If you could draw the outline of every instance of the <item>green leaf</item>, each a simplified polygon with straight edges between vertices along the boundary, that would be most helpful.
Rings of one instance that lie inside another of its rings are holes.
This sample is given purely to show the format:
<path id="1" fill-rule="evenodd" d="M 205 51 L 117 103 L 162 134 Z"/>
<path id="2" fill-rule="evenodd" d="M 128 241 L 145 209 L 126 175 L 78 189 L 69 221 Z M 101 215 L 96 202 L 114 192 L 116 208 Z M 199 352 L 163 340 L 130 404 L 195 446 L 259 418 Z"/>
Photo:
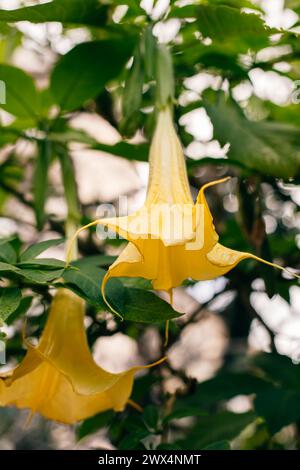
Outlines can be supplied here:
<path id="1" fill-rule="evenodd" d="M 28 296 L 22 298 L 19 305 L 15 311 L 8 317 L 6 321 L 7 325 L 11 325 L 12 324 L 18 319 L 22 316 L 26 314 L 31 305 L 33 298 L 32 296 Z"/>
<path id="2" fill-rule="evenodd" d="M 77 269 L 66 270 L 63 275 L 63 277 L 67 284 L 67 287 L 73 288 L 78 294 L 93 305 L 99 308 L 107 309 L 107 307 L 103 300 L 100 287 L 106 271 L 94 265 L 86 263 L 82 264 L 78 261 L 73 263 L 73 266 Z M 118 288 L 122 289 L 122 285 L 116 280 Z"/>
<path id="3" fill-rule="evenodd" d="M 43 241 L 30 246 L 20 255 L 20 260 L 21 262 L 25 262 L 29 260 L 32 260 L 40 254 L 49 248 L 52 247 L 62 244 L 65 240 L 62 238 L 58 238 L 60 239 L 55 239 Z"/>
<path id="4" fill-rule="evenodd" d="M 74 141 L 86 144 L 93 150 L 99 150 L 114 155 L 125 158 L 129 160 L 148 161 L 149 145 L 145 143 L 139 144 L 133 144 L 123 141 L 113 145 L 111 145 L 100 143 L 94 139 L 82 130 L 69 129 L 63 133 L 49 133 L 49 137 L 53 142 L 57 142 L 68 143 Z"/>
<path id="5" fill-rule="evenodd" d="M 181 7 L 179 6 L 175 6 L 171 7 L 168 17 L 171 18 L 175 17 L 178 18 L 195 18 L 199 16 L 199 6 L 191 4 L 192 5 L 185 5 Z M 251 1 L 243 0 L 226 0 L 228 1 L 220 0 L 210 0 L 210 3 L 218 5 L 219 4 L 222 4 L 222 6 L 228 6 L 236 8 L 240 8 L 245 7 L 243 8 L 259 9 L 258 5 L 253 4 Z"/>
<path id="6" fill-rule="evenodd" d="M 33 259 L 29 259 L 25 261 L 20 262 L 16 265 L 21 269 L 29 267 L 40 267 L 47 270 L 48 269 L 60 268 L 64 269 L 66 267 L 66 263 L 64 261 L 52 258 L 37 258 Z"/>
<path id="7" fill-rule="evenodd" d="M 83 43 L 78 45 L 65 55 L 61 59 L 56 65 L 52 73 L 50 88 L 55 99 L 62 109 L 71 111 L 78 108 L 87 101 L 96 97 L 103 89 L 107 82 L 117 77 L 120 73 L 131 53 L 133 45 L 131 40 L 128 38 L 125 40 L 102 40 Z"/>
<path id="8" fill-rule="evenodd" d="M 207 412 L 202 409 L 203 408 L 188 406 L 189 405 L 181 406 L 180 404 L 176 407 L 177 409 L 170 414 L 165 417 L 163 421 L 166 423 L 170 422 L 170 421 L 184 418 L 189 417 L 193 417 L 206 416 Z"/>
<path id="9" fill-rule="evenodd" d="M 0 260 L 1 260 L 8 263 L 13 264 L 15 263 L 17 259 L 17 255 L 16 252 L 13 247 L 8 241 L 4 240 L 0 240 Z"/>
<path id="10" fill-rule="evenodd" d="M 116 260 L 116 256 L 104 255 L 93 255 L 89 256 L 85 256 L 85 257 L 80 259 L 78 263 L 78 266 L 90 265 L 94 265 L 98 267 L 106 267 L 110 265 Z"/>
<path id="11" fill-rule="evenodd" d="M 9 288 L 1 289 L 0 294 L 0 323 L 1 323 L 5 322 L 8 318 L 18 307 L 20 303 L 22 297 L 21 290 L 18 288 L 11 287 L 7 287 Z"/>
<path id="12" fill-rule="evenodd" d="M 275 389 L 265 393 L 259 394 L 256 398 L 254 403 L 257 414 L 265 419 L 267 425 L 269 430 L 272 435 L 278 432 L 283 427 L 290 424 L 295 423 L 300 419 L 300 391 L 279 389 Z"/>
<path id="13" fill-rule="evenodd" d="M 201 417 L 197 423 L 190 432 L 187 439 L 179 443 L 184 449 L 188 450 L 199 449 L 203 449 L 213 442 L 223 441 L 224 440 L 229 441 L 237 437 L 247 426 L 255 421 L 256 417 L 253 412 L 241 413 L 237 414 L 227 411 L 219 412 L 221 413 Z"/>
<path id="14" fill-rule="evenodd" d="M 5 105 L 0 102 L 0 106 L 5 110 L 15 116 L 25 118 L 30 117 L 35 119 L 38 114 L 38 94 L 33 79 L 21 69 L 8 65 L 0 64 L 0 80 L 5 83 L 6 95 Z"/>
<path id="15" fill-rule="evenodd" d="M 137 428 L 131 432 L 126 435 L 121 441 L 118 448 L 120 450 L 138 450 L 143 449 L 145 448 L 141 445 L 141 441 L 151 434 L 149 432 L 147 429 L 143 428 Z"/>
<path id="16" fill-rule="evenodd" d="M 272 353 L 262 353 L 252 357 L 249 364 L 263 371 L 267 379 L 278 385 L 282 387 L 300 390 L 300 364 L 294 364 L 289 357 L 283 355 Z"/>
<path id="17" fill-rule="evenodd" d="M 148 405 L 144 410 L 143 417 L 143 421 L 145 425 L 149 430 L 149 431 L 154 432 L 156 431 L 159 425 L 160 416 L 159 407 L 154 405 Z"/>
<path id="18" fill-rule="evenodd" d="M 180 317 L 182 315 L 173 309 L 171 305 L 160 298 L 152 292 L 134 288 L 128 288 L 126 291 L 122 313 L 125 320 L 146 323 L 159 323 L 168 320 Z"/>
<path id="19" fill-rule="evenodd" d="M 114 411 L 108 410 L 110 411 L 103 412 L 96 415 L 84 421 L 77 427 L 76 432 L 77 439 L 80 440 L 89 435 L 96 432 L 102 428 L 108 426 L 112 419 L 114 415 Z"/>
<path id="20" fill-rule="evenodd" d="M 53 22 L 71 23 L 78 24 L 86 24 L 96 26 L 101 26 L 106 22 L 108 11 L 108 7 L 104 5 L 103 6 L 99 0 L 56 0 L 43 4 L 26 7 L 15 10 L 0 10 L 0 21 L 8 22 L 29 21 L 32 23 Z"/>
<path id="21" fill-rule="evenodd" d="M 0 273 L 6 273 L 10 272 L 18 274 L 20 273 L 20 269 L 19 269 L 13 265 L 8 263 L 0 262 Z"/>
<path id="22" fill-rule="evenodd" d="M 248 168 L 264 174 L 271 175 L 276 177 L 289 178 L 297 175 L 300 171 L 299 128 L 295 126 L 272 122 L 264 121 L 256 122 L 248 120 L 243 113 L 240 107 L 231 99 L 226 99 L 224 93 L 220 93 L 211 100 L 211 93 L 206 93 L 204 99 L 204 106 L 214 126 L 214 136 L 219 140 L 222 145 L 229 143 L 230 147 L 228 153 L 228 157 L 229 161 L 236 161 L 241 163 Z"/>
<path id="23" fill-rule="evenodd" d="M 222 441 L 215 442 L 211 444 L 210 444 L 202 449 L 204 450 L 231 450 L 231 447 L 229 442 L 224 440 Z"/>
<path id="24" fill-rule="evenodd" d="M 59 279 L 62 275 L 64 271 L 64 269 L 48 269 L 44 270 L 35 268 L 23 268 L 18 270 L 18 273 L 23 277 L 29 281 L 32 282 L 39 284 L 46 284 L 55 280 Z"/>
<path id="25" fill-rule="evenodd" d="M 97 143 L 92 146 L 93 149 L 102 151 L 131 160 L 142 161 L 148 161 L 149 144 L 132 144 L 125 142 L 120 142 L 113 145 L 108 145 L 100 143 Z"/>
<path id="26" fill-rule="evenodd" d="M 123 317 L 125 320 L 137 322 L 150 323 L 159 323 L 170 319 L 179 317 L 181 314 L 175 311 L 172 306 L 158 297 L 152 292 L 134 288 L 125 288 L 119 279 L 111 279 L 106 286 L 106 295 L 109 302 Z M 93 264 L 77 261 L 72 264 L 76 269 L 66 270 L 62 276 L 66 282 L 66 286 L 73 290 L 79 295 L 96 307 L 106 311 L 108 308 L 103 299 L 101 293 L 101 284 L 106 271 Z"/>
<path id="27" fill-rule="evenodd" d="M 204 37 L 210 37 L 213 41 L 225 44 L 229 42 L 239 41 L 237 47 L 246 52 L 249 47 L 256 50 L 269 44 L 269 35 L 278 32 L 273 28 L 268 28 L 260 17 L 256 14 L 243 13 L 238 9 L 222 5 L 199 5 L 197 15 L 199 29 Z"/>
<path id="28" fill-rule="evenodd" d="M 166 419 L 171 419 L 175 418 L 202 414 L 206 407 L 208 407 L 216 403 L 230 399 L 238 395 L 250 395 L 269 390 L 273 387 L 272 383 L 249 373 L 224 373 L 224 372 L 211 379 L 198 384 L 194 393 L 188 396 L 177 400 L 172 414 Z"/>

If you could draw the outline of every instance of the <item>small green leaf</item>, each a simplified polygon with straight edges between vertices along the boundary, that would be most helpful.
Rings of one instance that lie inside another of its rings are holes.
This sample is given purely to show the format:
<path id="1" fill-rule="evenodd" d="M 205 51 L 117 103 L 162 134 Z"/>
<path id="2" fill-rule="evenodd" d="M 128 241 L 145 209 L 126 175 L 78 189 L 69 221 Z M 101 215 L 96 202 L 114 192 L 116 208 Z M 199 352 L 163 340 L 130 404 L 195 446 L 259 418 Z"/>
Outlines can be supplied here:
<path id="1" fill-rule="evenodd" d="M 17 256 L 16 252 L 13 247 L 9 242 L 3 241 L 1 239 L 0 244 L 0 259 L 5 262 L 12 264 L 14 264 L 16 261 L 17 260 Z"/>
<path id="2" fill-rule="evenodd" d="M 66 267 L 66 263 L 64 261 L 52 258 L 35 258 L 35 259 L 23 261 L 17 264 L 18 267 L 22 269 L 24 268 L 33 267 L 38 267 L 42 268 L 46 270 L 49 269 L 60 268 L 64 269 Z"/>
<path id="3" fill-rule="evenodd" d="M 105 412 L 100 413 L 84 421 L 80 424 L 76 430 L 76 435 L 78 440 L 80 440 L 87 436 L 96 432 L 102 428 L 107 427 L 110 423 L 114 415 L 113 411 L 110 410 Z"/>
<path id="4" fill-rule="evenodd" d="M 0 64 L 0 79 L 5 85 L 5 102 L 3 105 L 0 101 L 0 106 L 6 111 L 18 117 L 27 118 L 34 118 L 35 120 L 38 113 L 38 94 L 32 77 L 27 74 L 21 69 L 5 64 Z"/>
<path id="5" fill-rule="evenodd" d="M 45 269 L 45 270 L 34 268 L 23 268 L 18 270 L 18 273 L 23 277 L 29 281 L 32 282 L 39 284 L 46 284 L 55 280 L 59 279 L 62 275 L 64 271 L 64 269 Z"/>
<path id="6" fill-rule="evenodd" d="M 132 144 L 125 142 L 121 142 L 114 145 L 108 145 L 100 143 L 97 143 L 92 146 L 92 149 L 102 151 L 131 160 L 142 161 L 148 161 L 149 145 L 147 144 Z"/>
<path id="7" fill-rule="evenodd" d="M 9 287 L 0 290 L 0 321 L 1 323 L 5 322 L 8 318 L 18 307 L 20 303 L 22 296 L 20 288 Z"/>
<path id="8" fill-rule="evenodd" d="M 31 305 L 33 298 L 32 296 L 28 296 L 22 298 L 19 305 L 15 311 L 8 317 L 6 321 L 7 325 L 11 325 L 12 324 L 21 317 L 26 314 Z"/>
<path id="9" fill-rule="evenodd" d="M 215 442 L 213 443 L 208 445 L 201 450 L 231 450 L 231 447 L 229 442 L 224 440 L 225 441 L 221 441 Z"/>
<path id="10" fill-rule="evenodd" d="M 156 432 L 158 428 L 160 419 L 159 407 L 154 405 L 148 405 L 145 409 L 143 415 L 143 420 L 145 425 L 149 431 L 154 432 Z"/>
<path id="11" fill-rule="evenodd" d="M 160 298 L 152 292 L 134 288 L 129 288 L 125 290 L 124 306 L 121 313 L 125 320 L 146 323 L 159 323 L 168 320 L 180 317 L 182 315 L 173 309 L 171 305 Z M 115 300 L 113 296 L 111 300 Z"/>
<path id="12" fill-rule="evenodd" d="M 149 432 L 147 429 L 139 428 L 129 433 L 121 441 L 119 445 L 119 450 L 137 450 L 144 449 L 144 447 L 141 443 L 141 441 L 151 434 Z"/>
<path id="13" fill-rule="evenodd" d="M 8 263 L 0 262 L 0 272 L 4 273 L 9 272 L 15 273 L 18 274 L 20 273 L 20 269 L 19 269 L 13 265 Z"/>
<path id="14" fill-rule="evenodd" d="M 30 246 L 20 255 L 20 260 L 21 262 L 25 262 L 29 260 L 32 260 L 40 254 L 49 248 L 52 247 L 62 244 L 64 241 L 63 237 L 58 239 L 55 239 L 43 241 Z"/>

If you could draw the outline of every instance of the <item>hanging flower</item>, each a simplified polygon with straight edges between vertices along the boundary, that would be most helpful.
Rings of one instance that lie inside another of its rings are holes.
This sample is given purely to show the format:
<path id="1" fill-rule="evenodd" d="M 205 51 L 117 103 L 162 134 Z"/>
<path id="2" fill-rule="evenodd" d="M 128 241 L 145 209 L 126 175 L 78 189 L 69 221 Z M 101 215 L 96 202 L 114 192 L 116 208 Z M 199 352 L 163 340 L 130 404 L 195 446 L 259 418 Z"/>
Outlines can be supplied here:
<path id="1" fill-rule="evenodd" d="M 75 294 L 66 289 L 60 288 L 52 301 L 48 320 L 37 348 L 27 342 L 28 352 L 19 366 L 10 372 L 0 376 L 0 406 L 13 406 L 30 409 L 32 414 L 38 412 L 47 418 L 64 423 L 71 424 L 100 412 L 110 409 L 121 412 L 130 400 L 135 373 L 140 370 L 151 366 L 134 367 L 126 371 L 117 374 L 109 373 L 97 365 L 94 361 L 88 347 L 84 326 L 84 301 Z"/>
<path id="2" fill-rule="evenodd" d="M 229 177 L 207 183 L 201 188 L 195 204 L 194 204 L 190 190 L 182 147 L 174 127 L 171 110 L 167 107 L 159 113 L 156 128 L 151 145 L 149 158 L 150 170 L 147 196 L 143 207 L 129 216 L 96 220 L 78 230 L 76 236 L 82 230 L 92 225 L 101 224 L 118 233 L 129 242 L 125 249 L 109 269 L 103 281 L 102 292 L 105 299 L 105 285 L 110 277 L 142 277 L 152 281 L 153 288 L 171 293 L 173 288 L 182 284 L 185 279 L 190 278 L 197 280 L 210 280 L 225 274 L 236 266 L 242 259 L 251 258 L 285 271 L 286 269 L 276 264 L 264 260 L 252 254 L 229 249 L 219 243 L 212 216 L 205 197 L 205 192 L 209 187 L 227 181 Z"/>

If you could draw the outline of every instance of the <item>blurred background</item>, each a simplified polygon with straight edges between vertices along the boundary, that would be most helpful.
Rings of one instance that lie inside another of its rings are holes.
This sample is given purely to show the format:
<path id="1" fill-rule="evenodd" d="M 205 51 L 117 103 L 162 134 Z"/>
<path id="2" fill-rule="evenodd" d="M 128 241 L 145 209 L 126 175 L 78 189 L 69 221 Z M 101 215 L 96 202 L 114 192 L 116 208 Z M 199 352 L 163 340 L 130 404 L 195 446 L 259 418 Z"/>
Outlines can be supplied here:
<path id="1" fill-rule="evenodd" d="M 296 271 L 300 268 L 299 242 L 300 206 L 300 122 L 299 105 L 300 93 L 299 24 L 300 2 L 296 0 L 230 1 L 100 1 L 103 14 L 95 25 L 90 17 L 65 19 L 45 14 L 41 20 L 27 13 L 5 16 L 3 12 L 48 2 L 0 0 L 0 81 L 3 63 L 11 65 L 32 77 L 39 95 L 38 123 L 29 115 L 11 106 L 10 91 L 0 113 L 0 236 L 18 247 L 62 236 L 69 208 L 67 200 L 70 184 L 62 170 L 62 159 L 52 152 L 41 178 L 45 142 L 54 141 L 66 151 L 75 176 L 80 224 L 97 218 L 102 203 L 113 203 L 121 216 L 124 212 L 118 196 L 128 197 L 130 213 L 140 207 L 144 201 L 148 175 L 147 150 L 153 127 L 153 88 L 155 79 L 144 74 L 141 84 L 135 82 L 134 97 L 141 90 L 140 100 L 130 112 L 122 107 L 122 95 L 130 92 L 128 83 L 135 63 L 138 38 L 150 24 L 156 41 L 169 45 L 173 59 L 176 84 L 176 122 L 185 151 L 193 196 L 205 182 L 228 175 L 233 177 L 230 181 L 209 191 L 208 200 L 222 245 L 250 252 Z M 109 414 L 73 427 L 50 422 L 37 415 L 26 428 L 27 410 L 0 409 L 0 449 L 44 449 L 135 448 L 155 446 L 167 427 L 170 448 L 197 449 L 216 443 L 217 448 L 250 449 L 297 449 L 299 445 L 300 395 L 300 289 L 297 281 L 290 276 L 246 260 L 226 276 L 212 281 L 195 282 L 189 280 L 174 292 L 174 309 L 185 314 L 171 323 L 168 365 L 137 380 L 136 394 L 146 411 L 142 418 L 133 410 L 128 410 L 119 418 Z M 96 362 L 112 372 L 118 372 L 132 365 L 153 360 L 161 354 L 164 324 L 126 322 L 120 325 L 111 314 L 89 305 L 86 320 L 87 331 Z M 119 41 L 116 56 L 93 57 L 107 76 L 97 90 L 92 79 L 84 84 L 86 92 L 78 99 L 64 110 L 54 78 L 63 75 L 68 88 L 74 72 L 71 53 L 80 43 L 95 41 Z M 18 318 L 0 327 L 7 345 L 7 364 L 0 368 L 5 371 L 16 365 L 24 355 L 21 337 L 22 319 Z M 40 333 L 53 291 L 49 284 L 39 290 L 31 286 L 33 298 L 25 313 L 29 316 L 33 336 Z M 79 243 L 81 257 L 107 254 L 114 259 L 125 246 L 122 240 L 104 242 L 92 231 L 81 236 Z M 43 256 L 64 260 L 64 245 L 47 249 Z M 34 102 L 21 76 L 18 90 L 24 100 Z M 170 406 L 174 415 L 167 424 L 163 423 L 162 415 Z M 123 285 L 147 288 L 140 280 Z M 45 138 L 49 123 L 55 123 Z M 109 61 L 115 62 L 114 70 L 109 69 Z M 146 425 L 147 433 L 136 433 Z M 63 11 L 64 0 L 57 0 Z M 129 50 L 121 50 L 125 42 Z"/>

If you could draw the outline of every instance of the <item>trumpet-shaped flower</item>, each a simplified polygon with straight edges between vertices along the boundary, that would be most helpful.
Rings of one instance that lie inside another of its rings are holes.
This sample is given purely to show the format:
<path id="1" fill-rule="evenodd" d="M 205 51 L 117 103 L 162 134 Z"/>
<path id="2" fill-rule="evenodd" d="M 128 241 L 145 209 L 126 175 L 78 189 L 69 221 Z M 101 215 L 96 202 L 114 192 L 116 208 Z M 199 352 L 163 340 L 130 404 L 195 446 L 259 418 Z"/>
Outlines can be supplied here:
<path id="1" fill-rule="evenodd" d="M 205 197 L 205 192 L 209 187 L 226 181 L 228 178 L 210 182 L 202 187 L 195 203 L 191 195 L 182 147 L 174 127 L 171 110 L 165 107 L 159 114 L 156 128 L 151 145 L 149 158 L 150 170 L 147 196 L 142 208 L 129 216 L 97 220 L 80 229 L 77 233 L 92 225 L 100 224 L 106 226 L 128 240 L 128 245 L 109 269 L 102 285 L 102 291 L 105 299 L 105 285 L 110 277 L 141 277 L 151 280 L 154 289 L 170 292 L 188 278 L 196 280 L 210 280 L 223 275 L 232 269 L 243 259 L 251 258 L 284 270 L 286 269 L 266 261 L 252 254 L 229 249 L 219 243 L 212 216 Z"/>
<path id="2" fill-rule="evenodd" d="M 28 408 L 33 413 L 38 412 L 47 418 L 61 422 L 71 424 L 105 410 L 112 409 L 116 411 L 122 411 L 130 399 L 135 373 L 148 366 L 134 367 L 124 372 L 116 374 L 107 372 L 95 363 L 88 348 L 84 326 L 84 303 L 82 299 L 66 289 L 61 289 L 56 293 L 51 306 L 48 321 L 37 347 L 33 346 L 27 342 L 28 350 L 26 355 L 20 365 L 11 372 L 5 374 L 0 377 L 0 406 L 7 406 L 13 405 L 19 408 Z"/>

